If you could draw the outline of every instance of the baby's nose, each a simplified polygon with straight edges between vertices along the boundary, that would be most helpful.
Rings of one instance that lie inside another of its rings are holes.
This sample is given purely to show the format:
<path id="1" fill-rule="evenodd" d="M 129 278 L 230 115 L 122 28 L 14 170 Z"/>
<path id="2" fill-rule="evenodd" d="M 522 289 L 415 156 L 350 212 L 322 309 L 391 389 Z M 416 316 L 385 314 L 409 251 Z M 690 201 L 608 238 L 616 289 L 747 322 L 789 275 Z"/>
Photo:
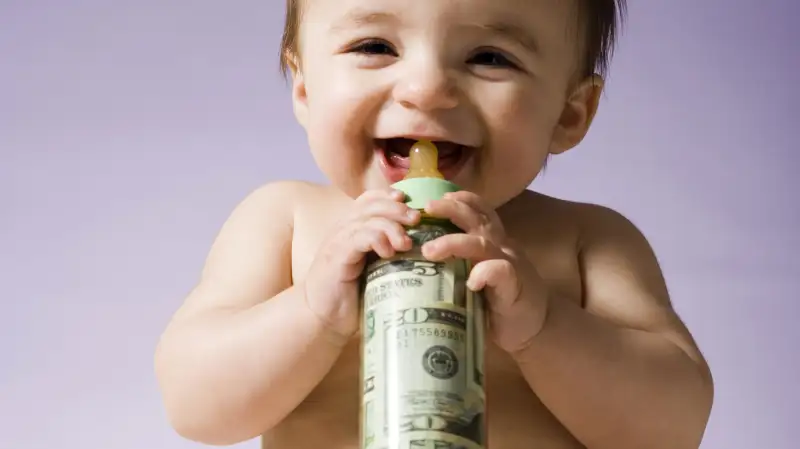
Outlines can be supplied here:
<path id="1" fill-rule="evenodd" d="M 416 66 L 407 70 L 397 83 L 393 92 L 394 100 L 406 108 L 427 111 L 439 109 L 451 109 L 456 107 L 459 102 L 456 84 L 446 69 L 435 65 L 434 64 Z"/>

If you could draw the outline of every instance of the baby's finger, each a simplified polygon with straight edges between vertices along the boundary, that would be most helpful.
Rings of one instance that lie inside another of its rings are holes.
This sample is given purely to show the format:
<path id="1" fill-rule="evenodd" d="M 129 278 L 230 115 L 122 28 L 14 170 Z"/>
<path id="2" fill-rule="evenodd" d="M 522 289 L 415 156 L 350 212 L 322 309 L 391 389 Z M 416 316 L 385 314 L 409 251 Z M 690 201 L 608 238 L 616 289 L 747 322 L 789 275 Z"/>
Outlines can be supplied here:
<path id="1" fill-rule="evenodd" d="M 445 198 L 451 200 L 464 203 L 476 211 L 489 217 L 493 216 L 495 212 L 483 199 L 474 193 L 466 190 L 462 190 L 460 191 L 452 192 L 445 194 Z"/>
<path id="2" fill-rule="evenodd" d="M 372 189 L 364 192 L 355 200 L 358 203 L 366 203 L 378 200 L 389 200 L 399 202 L 403 201 L 405 196 L 402 192 L 394 189 Z"/>
<path id="3" fill-rule="evenodd" d="M 364 254 L 373 251 L 382 258 L 392 257 L 399 251 L 408 251 L 413 244 L 401 224 L 385 218 L 373 218 L 363 223 L 354 225 L 354 231 L 351 235 L 349 244 L 350 248 L 347 252 L 349 264 L 361 260 Z"/>
<path id="4" fill-rule="evenodd" d="M 494 244 L 488 239 L 478 235 L 457 233 L 442 236 L 424 244 L 422 248 L 423 257 L 431 261 L 441 261 L 453 257 L 468 259 L 474 262 L 478 262 L 489 259 L 500 258 L 504 258 L 505 254 Z"/>
<path id="5" fill-rule="evenodd" d="M 354 264 L 363 260 L 365 254 L 373 251 L 381 257 L 391 257 L 394 253 L 394 248 L 386 233 L 380 229 L 373 227 L 362 226 L 357 228 L 354 226 L 353 232 L 348 236 L 344 242 L 341 242 L 344 246 L 343 254 L 346 264 Z"/>
<path id="6" fill-rule="evenodd" d="M 412 248 L 412 241 L 401 224 L 395 221 L 386 218 L 378 217 L 374 217 L 365 223 L 365 228 L 371 228 L 376 230 L 383 234 L 388 240 L 391 246 L 394 251 L 406 251 Z"/>
<path id="7" fill-rule="evenodd" d="M 485 287 L 490 293 L 489 297 L 495 301 L 494 306 L 495 310 L 503 311 L 508 309 L 519 296 L 522 288 L 521 281 L 514 266 L 511 261 L 504 259 L 493 259 L 481 262 L 474 266 L 467 282 L 467 287 L 471 290 L 476 291 L 483 290 Z"/>
<path id="8" fill-rule="evenodd" d="M 433 216 L 450 220 L 453 224 L 466 233 L 476 232 L 481 230 L 482 227 L 490 224 L 490 220 L 484 214 L 465 203 L 458 201 L 449 199 L 433 200 L 426 206 L 425 211 L 429 214 Z"/>
<path id="9" fill-rule="evenodd" d="M 405 204 L 397 201 L 391 201 L 384 199 L 376 199 L 369 202 L 365 203 L 356 211 L 356 220 L 367 220 L 376 217 L 382 217 L 406 225 L 411 226 L 417 223 L 420 218 L 420 214 L 417 210 L 410 208 Z"/>

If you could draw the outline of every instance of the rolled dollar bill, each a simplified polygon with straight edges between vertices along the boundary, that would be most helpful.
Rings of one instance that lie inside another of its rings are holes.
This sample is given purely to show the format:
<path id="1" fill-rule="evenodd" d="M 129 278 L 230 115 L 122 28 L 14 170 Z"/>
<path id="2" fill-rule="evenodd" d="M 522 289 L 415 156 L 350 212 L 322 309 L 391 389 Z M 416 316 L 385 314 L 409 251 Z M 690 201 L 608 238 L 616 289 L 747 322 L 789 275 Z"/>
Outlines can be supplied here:
<path id="1" fill-rule="evenodd" d="M 424 224 L 408 232 L 415 244 L 411 251 L 400 254 L 393 258 L 374 261 L 367 266 L 362 293 L 362 378 L 361 449 L 451 448 L 484 449 L 486 440 L 484 419 L 485 399 L 483 380 L 484 321 L 482 297 L 466 288 L 466 281 L 470 267 L 467 261 L 454 259 L 443 262 L 426 261 L 419 249 L 422 243 L 449 232 L 449 228 L 430 224 Z"/>

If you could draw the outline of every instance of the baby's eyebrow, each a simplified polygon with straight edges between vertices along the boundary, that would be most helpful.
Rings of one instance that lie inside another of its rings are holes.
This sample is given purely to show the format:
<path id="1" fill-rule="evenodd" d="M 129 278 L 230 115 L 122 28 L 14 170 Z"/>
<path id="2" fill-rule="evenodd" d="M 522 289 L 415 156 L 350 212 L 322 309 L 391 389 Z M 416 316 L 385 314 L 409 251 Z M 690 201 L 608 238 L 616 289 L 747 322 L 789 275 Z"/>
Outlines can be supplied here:
<path id="1" fill-rule="evenodd" d="M 514 40 L 529 51 L 536 54 L 540 53 L 540 47 L 536 38 L 524 27 L 512 23 L 502 22 L 492 22 L 494 23 L 479 24 L 475 24 L 475 26 L 489 33 L 498 34 L 508 39 Z"/>
<path id="2" fill-rule="evenodd" d="M 399 19 L 395 14 L 380 11 L 358 8 L 349 11 L 343 16 L 331 24 L 330 31 L 335 32 L 350 28 L 372 24 L 377 24 L 381 23 L 388 24 L 399 24 Z"/>
<path id="3" fill-rule="evenodd" d="M 332 23 L 330 27 L 330 32 L 338 32 L 346 29 L 373 24 L 382 24 L 397 25 L 401 22 L 398 16 L 388 12 L 365 8 L 357 8 L 349 11 L 340 18 Z M 540 52 L 540 47 L 536 38 L 530 33 L 528 29 L 514 23 L 497 21 L 499 22 L 481 23 L 474 23 L 469 25 L 491 34 L 498 34 L 506 38 L 517 42 L 523 47 L 529 51 L 537 54 Z"/>

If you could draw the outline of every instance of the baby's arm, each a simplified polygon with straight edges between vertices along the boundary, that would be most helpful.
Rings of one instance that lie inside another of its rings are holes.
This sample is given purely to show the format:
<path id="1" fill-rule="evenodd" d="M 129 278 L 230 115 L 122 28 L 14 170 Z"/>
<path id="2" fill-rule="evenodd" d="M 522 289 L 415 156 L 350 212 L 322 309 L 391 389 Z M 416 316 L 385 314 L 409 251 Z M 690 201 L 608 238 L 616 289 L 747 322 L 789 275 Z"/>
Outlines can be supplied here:
<path id="1" fill-rule="evenodd" d="M 587 206 L 578 213 L 585 227 L 580 250 L 580 260 L 583 273 L 585 311 L 567 300 L 551 300 L 545 325 L 533 344 L 519 356 L 518 360 L 526 379 L 542 400 L 567 428 L 589 449 L 639 449 L 643 448 L 696 449 L 699 445 L 709 416 L 713 393 L 712 377 L 704 359 L 690 334 L 673 309 L 660 269 L 648 243 L 635 227 L 622 216 L 602 207 Z"/>
<path id="2" fill-rule="evenodd" d="M 208 444 L 232 444 L 257 436 L 275 425 L 300 403 L 332 367 L 345 342 L 326 329 L 307 306 L 302 286 L 291 286 L 291 254 L 293 227 L 293 204 L 301 198 L 304 190 L 293 183 L 276 183 L 260 189 L 243 201 L 223 227 L 210 253 L 199 284 L 190 294 L 167 328 L 159 343 L 155 358 L 156 371 L 167 413 L 174 428 L 184 437 Z"/>

